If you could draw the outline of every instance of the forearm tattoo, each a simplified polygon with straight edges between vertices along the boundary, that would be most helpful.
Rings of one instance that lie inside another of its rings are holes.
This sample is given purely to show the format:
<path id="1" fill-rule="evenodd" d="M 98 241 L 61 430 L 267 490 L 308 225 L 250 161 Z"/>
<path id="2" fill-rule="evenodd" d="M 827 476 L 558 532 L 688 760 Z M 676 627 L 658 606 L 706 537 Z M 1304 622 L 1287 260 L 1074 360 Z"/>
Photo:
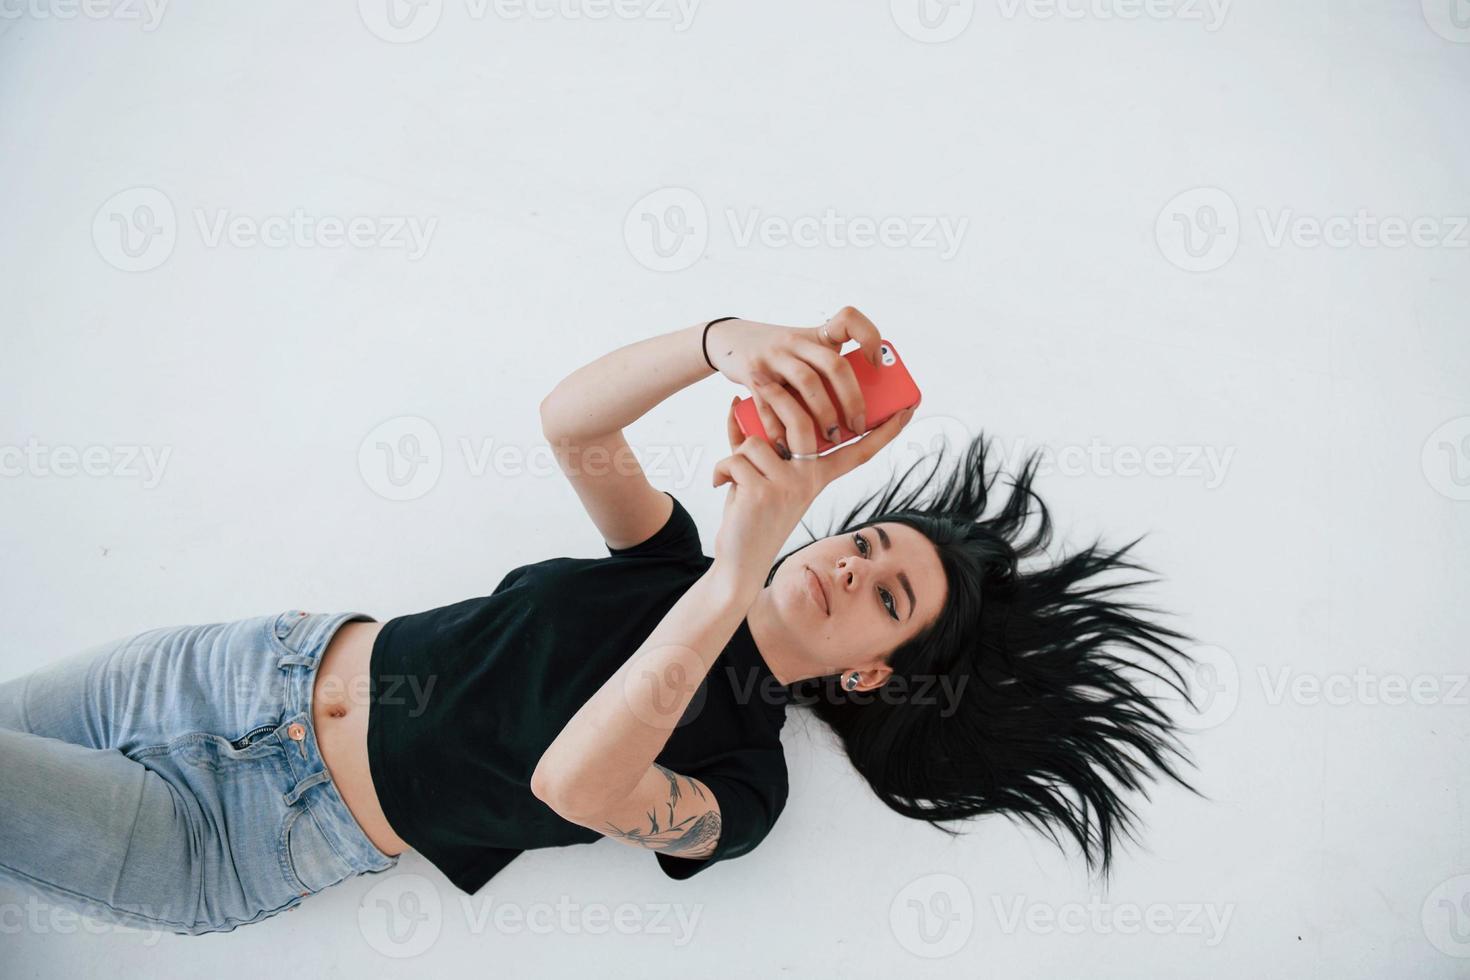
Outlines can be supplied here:
<path id="1" fill-rule="evenodd" d="M 609 823 L 607 836 L 615 836 L 629 842 L 671 854 L 692 853 L 698 854 L 712 849 L 719 837 L 721 824 L 717 810 L 707 809 L 680 819 L 676 816 L 678 804 L 685 797 L 685 785 L 701 800 L 709 799 L 699 785 L 655 762 L 655 767 L 668 779 L 669 791 L 666 812 L 661 822 L 659 809 L 648 811 L 648 827 L 621 828 Z"/>

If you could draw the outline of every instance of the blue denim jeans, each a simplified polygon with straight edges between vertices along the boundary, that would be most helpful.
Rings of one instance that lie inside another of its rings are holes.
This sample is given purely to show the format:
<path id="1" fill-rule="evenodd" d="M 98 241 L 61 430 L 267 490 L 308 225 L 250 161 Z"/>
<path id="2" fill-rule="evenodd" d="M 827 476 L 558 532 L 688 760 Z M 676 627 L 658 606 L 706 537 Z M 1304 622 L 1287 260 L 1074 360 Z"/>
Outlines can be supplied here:
<path id="1" fill-rule="evenodd" d="M 329 639 L 345 621 L 376 621 L 363 613 L 310 613 L 293 610 L 225 623 L 161 628 L 114 640 L 0 685 L 0 881 L 95 919 L 142 929 L 188 934 L 228 931 L 295 907 L 308 896 L 357 875 L 391 870 L 400 859 L 380 852 L 353 818 L 322 760 L 311 721 L 312 684 Z"/>

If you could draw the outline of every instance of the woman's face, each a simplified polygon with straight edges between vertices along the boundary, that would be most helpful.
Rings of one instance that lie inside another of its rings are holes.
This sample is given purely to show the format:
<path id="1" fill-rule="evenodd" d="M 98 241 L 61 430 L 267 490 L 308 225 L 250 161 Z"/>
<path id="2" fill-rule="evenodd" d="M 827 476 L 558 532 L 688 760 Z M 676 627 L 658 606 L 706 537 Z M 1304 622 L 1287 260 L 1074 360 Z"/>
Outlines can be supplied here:
<path id="1" fill-rule="evenodd" d="M 946 596 L 946 579 L 935 548 L 924 534 L 904 524 L 885 522 L 820 539 L 786 557 L 762 595 L 759 619 L 767 642 L 760 644 L 764 654 L 770 645 L 787 681 L 860 671 L 859 691 L 879 687 L 892 671 L 881 662 L 885 656 L 926 629 L 942 609 Z"/>

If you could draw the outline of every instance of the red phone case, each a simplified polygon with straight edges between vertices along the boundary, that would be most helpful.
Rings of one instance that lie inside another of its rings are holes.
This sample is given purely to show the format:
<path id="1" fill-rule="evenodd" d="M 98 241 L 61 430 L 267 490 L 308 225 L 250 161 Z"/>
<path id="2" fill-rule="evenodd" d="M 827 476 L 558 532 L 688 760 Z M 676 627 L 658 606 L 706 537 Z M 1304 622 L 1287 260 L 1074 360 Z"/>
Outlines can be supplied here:
<path id="1" fill-rule="evenodd" d="M 868 429 L 876 428 L 889 418 L 906 408 L 918 405 L 922 396 L 894 346 L 886 340 L 881 340 L 882 348 L 892 355 L 893 363 L 874 366 L 866 359 L 860 347 L 843 356 L 850 364 L 864 398 L 864 408 Z M 738 401 L 735 409 L 737 421 L 743 433 L 770 441 L 751 396 Z M 841 407 L 831 386 L 823 376 L 822 382 L 838 411 L 838 438 L 834 441 L 826 439 L 819 431 L 817 435 L 817 452 L 822 453 L 859 435 L 847 429 L 841 417 Z M 796 400 L 806 408 L 804 400 L 793 390 Z"/>

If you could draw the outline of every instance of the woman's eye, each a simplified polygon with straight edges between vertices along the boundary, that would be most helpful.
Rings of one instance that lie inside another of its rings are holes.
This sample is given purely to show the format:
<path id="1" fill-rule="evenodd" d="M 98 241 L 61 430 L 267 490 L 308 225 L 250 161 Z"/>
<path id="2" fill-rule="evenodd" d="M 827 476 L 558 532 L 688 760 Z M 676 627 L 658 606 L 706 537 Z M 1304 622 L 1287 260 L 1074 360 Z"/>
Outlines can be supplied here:
<path id="1" fill-rule="evenodd" d="M 896 603 L 891 593 L 886 589 L 879 587 L 878 592 L 882 603 L 889 614 L 895 620 L 899 619 L 896 608 Z M 853 537 L 857 544 L 860 554 L 867 558 L 870 551 L 871 546 L 860 533 L 854 533 Z"/>

